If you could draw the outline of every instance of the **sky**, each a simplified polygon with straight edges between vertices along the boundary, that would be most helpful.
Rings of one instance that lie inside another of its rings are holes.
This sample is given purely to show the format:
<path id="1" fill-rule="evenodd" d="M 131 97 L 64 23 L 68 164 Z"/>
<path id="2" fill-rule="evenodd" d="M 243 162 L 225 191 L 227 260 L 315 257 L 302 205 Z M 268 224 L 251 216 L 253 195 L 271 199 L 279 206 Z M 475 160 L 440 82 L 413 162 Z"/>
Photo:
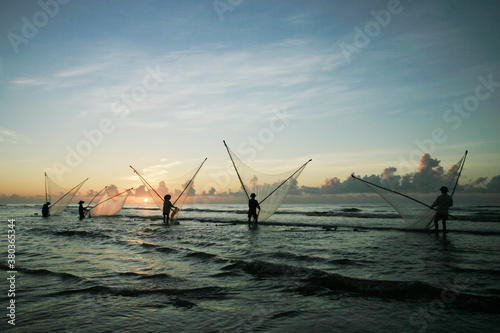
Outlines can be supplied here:
<path id="1" fill-rule="evenodd" d="M 298 185 L 311 188 L 329 185 L 333 178 L 344 182 L 353 171 L 358 175 L 380 175 L 390 166 L 400 175 L 417 171 L 422 156 L 427 154 L 448 170 L 468 149 L 469 153 L 460 183 L 485 187 L 500 174 L 500 67 L 499 2 L 407 0 L 371 1 L 259 1 L 241 0 L 171 1 L 145 1 L 9 0 L 0 2 L 0 196 L 44 196 L 44 171 L 66 189 L 89 177 L 81 191 L 97 191 L 111 183 L 121 190 L 142 185 L 129 164 L 146 176 L 170 179 L 182 176 L 208 158 L 194 183 L 198 193 L 214 188 L 217 193 L 240 188 L 222 140 L 251 167 L 264 173 L 275 174 L 289 171 L 312 159 L 298 180 Z"/>

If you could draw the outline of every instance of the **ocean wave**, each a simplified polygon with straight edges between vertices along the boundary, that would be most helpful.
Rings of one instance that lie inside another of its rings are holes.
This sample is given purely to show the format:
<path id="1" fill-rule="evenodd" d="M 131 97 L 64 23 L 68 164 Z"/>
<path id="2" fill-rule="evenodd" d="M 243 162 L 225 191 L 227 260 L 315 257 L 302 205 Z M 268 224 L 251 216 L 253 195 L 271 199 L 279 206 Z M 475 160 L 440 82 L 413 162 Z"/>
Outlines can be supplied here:
<path id="1" fill-rule="evenodd" d="M 315 294 L 323 295 L 326 289 L 336 293 L 341 292 L 356 293 L 366 296 L 388 298 L 400 300 L 427 298 L 431 300 L 436 299 L 443 299 L 455 306 L 463 307 L 467 309 L 491 313 L 500 313 L 500 297 L 476 295 L 431 285 L 420 281 L 396 281 L 361 279 L 333 273 L 329 273 L 316 269 L 256 260 L 250 262 L 240 261 L 227 265 L 222 269 L 231 271 L 238 270 L 255 276 L 272 278 L 285 276 L 288 282 L 295 284 L 294 289 L 297 293 L 311 295 Z"/>
<path id="2" fill-rule="evenodd" d="M 150 243 L 145 242 L 141 242 L 140 244 L 142 247 L 149 248 L 154 248 L 152 249 L 160 247 L 160 245 L 158 245 Z"/>
<path id="3" fill-rule="evenodd" d="M 168 247 L 161 245 L 135 240 L 131 241 L 125 241 L 126 244 L 138 244 L 142 247 L 156 251 L 166 253 L 182 253 L 187 258 L 194 259 L 209 260 L 213 260 L 222 262 L 226 262 L 226 260 L 221 258 L 217 255 L 212 253 L 196 250 L 185 247 L 180 246 L 176 248 Z"/>
<path id="4" fill-rule="evenodd" d="M 298 255 L 293 253 L 287 252 L 279 252 L 281 251 L 270 254 L 272 257 L 280 259 L 291 260 L 304 261 L 310 263 L 324 262 L 327 260 L 319 257 L 313 257 L 306 255 Z"/>
<path id="5" fill-rule="evenodd" d="M 66 230 L 64 231 L 53 231 L 52 233 L 59 236 L 66 236 L 70 237 L 75 236 L 81 237 L 98 238 L 109 238 L 111 237 L 102 233 L 93 231 L 77 230 Z"/>
<path id="6" fill-rule="evenodd" d="M 276 313 L 272 315 L 271 319 L 290 318 L 292 318 L 300 316 L 302 313 L 301 311 L 291 310 L 287 311 L 285 311 Z"/>
<path id="7" fill-rule="evenodd" d="M 401 219 L 400 215 L 390 207 L 385 207 L 382 209 L 375 207 L 366 207 L 362 206 L 361 208 L 355 207 L 340 207 L 324 210 L 301 210 L 300 207 L 296 210 L 284 208 L 280 209 L 273 214 L 280 216 L 284 216 L 325 217 L 337 217 L 363 219 L 381 219 L 390 220 Z M 453 216 L 460 221 L 485 222 L 500 222 L 500 212 L 487 207 L 477 206 L 479 207 L 457 207 L 452 209 L 457 213 Z M 235 216 L 247 214 L 247 209 L 242 209 L 236 208 L 232 209 L 219 209 L 215 207 L 211 208 L 184 208 L 182 211 L 189 214 L 190 219 L 210 220 L 213 221 L 215 216 L 220 221 L 225 222 L 229 219 L 234 219 Z M 130 207 L 125 216 L 134 219 L 146 219 L 157 220 L 162 219 L 161 212 L 156 208 L 134 208 Z M 159 211 L 157 216 L 144 216 L 133 214 L 133 210 Z M 203 217 L 204 213 L 211 217 Z M 180 221 L 184 218 L 181 213 Z"/>
<path id="8" fill-rule="evenodd" d="M 150 211 L 158 210 L 158 207 L 156 206 L 148 207 L 144 207 L 128 206 L 124 205 L 122 208 L 122 210 L 133 210 L 148 211 L 152 210 Z"/>
<path id="9" fill-rule="evenodd" d="M 186 212 L 200 212 L 219 213 L 238 214 L 247 214 L 248 210 L 249 209 L 215 209 L 211 208 L 209 209 L 189 208 L 183 208 L 182 210 Z"/>
<path id="10" fill-rule="evenodd" d="M 218 258 L 217 257 L 217 255 L 201 251 L 196 251 L 190 250 L 192 251 L 188 253 L 187 252 L 186 257 L 191 258 L 196 258 L 205 260 Z"/>
<path id="11" fill-rule="evenodd" d="M 343 258 L 341 259 L 333 259 L 328 261 L 329 264 L 346 266 L 349 265 L 364 265 L 368 263 L 373 263 L 372 261 L 366 260 L 352 260 L 347 258 Z"/>
<path id="12" fill-rule="evenodd" d="M 140 246 L 146 249 L 166 253 L 174 253 L 178 252 L 178 250 L 174 248 L 156 244 L 145 242 L 138 240 L 129 240 L 127 241 L 123 240 L 118 242 L 126 245 L 130 245 L 134 246 L 138 244 Z"/>
<path id="13" fill-rule="evenodd" d="M 136 277 L 137 279 L 144 280 L 154 280 L 158 279 L 163 280 L 171 280 L 181 281 L 185 280 L 178 277 L 175 277 L 166 273 L 150 274 L 141 273 L 133 272 L 119 272 L 118 275 L 123 276 L 127 276 Z"/>
<path id="14" fill-rule="evenodd" d="M 486 274 L 487 275 L 500 276 L 500 270 L 495 270 L 476 268 L 464 267 L 460 267 L 452 265 L 449 265 L 449 267 L 450 267 L 457 272 L 476 273 Z"/>
<path id="15" fill-rule="evenodd" d="M 255 260 L 250 262 L 243 261 L 239 261 L 231 265 L 224 267 L 225 270 L 237 269 L 241 269 L 243 271 L 252 275 L 261 276 L 281 276 L 285 275 L 298 276 L 309 273 L 316 270 L 312 269 L 298 266 L 293 266 L 285 264 L 277 263 L 272 263 L 264 261 L 259 260 Z"/>
<path id="16" fill-rule="evenodd" d="M 433 300 L 440 300 L 454 306 L 456 306 L 470 310 L 492 313 L 500 313 L 500 297 L 496 296 L 485 296 L 463 293 L 458 291 L 437 287 L 418 281 L 396 281 L 360 279 L 351 277 L 346 277 L 338 274 L 326 273 L 323 273 L 312 276 L 308 281 L 309 286 L 318 286 L 329 289 L 336 292 L 340 291 L 353 292 L 369 296 L 397 299 L 402 300 L 427 298 Z M 308 288 L 309 293 L 311 288 Z"/>
<path id="17" fill-rule="evenodd" d="M 401 222 L 401 227 L 393 226 L 385 226 L 365 224 L 361 224 L 357 222 L 351 224 L 345 223 L 338 225 L 332 222 L 328 223 L 316 223 L 276 221 L 268 221 L 259 222 L 259 226 L 278 226 L 289 227 L 291 228 L 282 231 L 297 232 L 314 232 L 318 231 L 331 232 L 364 232 L 372 230 L 385 231 L 393 231 L 423 233 L 434 233 L 434 229 L 415 229 L 405 228 Z M 240 225 L 246 225 L 249 223 L 244 220 L 219 220 L 215 221 L 209 218 L 191 218 L 189 219 L 179 219 L 180 222 L 185 221 L 192 221 L 204 223 L 210 223 L 217 226 Z M 471 230 L 449 229 L 446 231 L 450 234 L 455 233 L 488 236 L 493 236 L 500 235 L 500 231 L 496 230 Z"/>
<path id="18" fill-rule="evenodd" d="M 149 288 L 119 287 L 113 287 L 98 285 L 79 289 L 73 289 L 56 292 L 49 295 L 50 296 L 64 296 L 83 293 L 90 294 L 102 294 L 118 296 L 131 297 L 153 295 L 182 296 L 200 299 L 209 298 L 216 298 L 216 299 L 225 297 L 226 293 L 225 289 L 221 287 L 205 287 L 177 289 L 173 288 L 147 289 Z"/>
<path id="19" fill-rule="evenodd" d="M 80 281 L 84 281 L 84 279 L 78 276 L 74 275 L 70 273 L 62 272 L 57 272 L 46 269 L 34 269 L 17 266 L 15 271 L 22 273 L 31 275 L 42 276 L 51 276 L 63 279 L 64 280 Z M 7 265 L 0 264 L 0 269 L 7 270 L 5 271 L 10 270 Z"/>

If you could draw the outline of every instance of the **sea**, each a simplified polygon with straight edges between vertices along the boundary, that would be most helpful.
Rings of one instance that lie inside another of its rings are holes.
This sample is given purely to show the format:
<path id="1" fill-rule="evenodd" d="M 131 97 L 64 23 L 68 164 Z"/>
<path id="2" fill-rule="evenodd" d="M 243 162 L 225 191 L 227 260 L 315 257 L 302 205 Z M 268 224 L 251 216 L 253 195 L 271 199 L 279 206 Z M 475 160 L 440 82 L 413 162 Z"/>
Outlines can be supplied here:
<path id="1" fill-rule="evenodd" d="M 453 208 L 454 219 L 448 220 L 448 234 L 405 229 L 402 219 L 391 207 L 380 204 L 348 204 L 282 205 L 274 215 L 254 229 L 248 228 L 245 204 L 185 205 L 176 224 L 164 226 L 160 209 L 146 205 L 126 205 L 116 216 L 79 219 L 77 206 L 71 205 L 59 216 L 42 218 L 40 205 L 0 205 L 2 220 L 0 242 L 3 277 L 0 287 L 1 320 L 0 331 L 23 332 L 500 332 L 500 206 L 470 206 Z"/>

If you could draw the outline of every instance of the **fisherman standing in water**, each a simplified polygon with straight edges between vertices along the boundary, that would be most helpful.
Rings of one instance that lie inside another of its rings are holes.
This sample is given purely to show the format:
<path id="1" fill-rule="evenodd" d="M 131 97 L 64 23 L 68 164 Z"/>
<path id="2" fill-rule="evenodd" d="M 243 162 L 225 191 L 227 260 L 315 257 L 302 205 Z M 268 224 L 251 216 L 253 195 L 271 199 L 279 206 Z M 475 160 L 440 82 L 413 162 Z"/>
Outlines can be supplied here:
<path id="1" fill-rule="evenodd" d="M 257 194 L 253 193 L 250 195 L 251 199 L 250 198 L 249 202 L 248 221 L 249 227 L 252 227 L 251 222 L 253 216 L 254 220 L 254 227 L 257 227 L 258 219 L 257 207 L 259 210 L 259 214 L 261 209 L 259 204 L 257 200 L 255 199 L 256 195 Z"/>
<path id="2" fill-rule="evenodd" d="M 86 210 L 83 206 L 84 201 L 79 201 L 79 216 L 80 220 L 84 219 L 86 214 Z"/>
<path id="3" fill-rule="evenodd" d="M 173 205 L 170 201 L 171 197 L 172 196 L 168 194 L 164 196 L 163 215 L 163 221 L 165 224 L 169 224 L 170 215 L 170 211 L 173 209 L 179 209 Z M 173 216 L 175 213 L 171 215 Z"/>
<path id="4" fill-rule="evenodd" d="M 453 201 L 452 197 L 447 194 L 448 190 L 447 186 L 442 186 L 440 190 L 442 194 L 437 197 L 435 201 L 431 206 L 432 208 L 437 206 L 436 213 L 434 220 L 435 232 L 438 233 L 438 224 L 439 220 L 442 220 L 443 229 L 443 233 L 446 233 L 446 222 L 448 218 L 448 212 L 449 208 L 453 206 Z"/>
<path id="5" fill-rule="evenodd" d="M 50 212 L 49 208 L 50 202 L 47 202 L 43 205 L 42 210 L 42 216 L 44 217 L 48 217 L 50 216 Z"/>

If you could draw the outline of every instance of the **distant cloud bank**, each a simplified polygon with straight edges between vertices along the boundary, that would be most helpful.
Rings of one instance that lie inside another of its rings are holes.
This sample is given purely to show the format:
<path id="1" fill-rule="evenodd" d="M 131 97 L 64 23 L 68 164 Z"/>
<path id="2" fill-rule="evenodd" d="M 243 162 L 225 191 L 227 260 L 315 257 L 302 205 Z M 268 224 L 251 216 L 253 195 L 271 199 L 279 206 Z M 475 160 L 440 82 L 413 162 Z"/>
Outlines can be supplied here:
<path id="1" fill-rule="evenodd" d="M 337 177 L 327 178 L 323 184 L 317 187 L 301 186 L 296 181 L 291 188 L 287 202 L 316 202 L 343 203 L 349 201 L 355 202 L 366 201 L 373 201 L 373 192 L 366 186 L 349 175 L 344 181 Z M 424 154 L 420 160 L 419 169 L 415 172 L 397 176 L 397 167 L 387 167 L 379 174 L 366 175 L 358 177 L 371 183 L 405 193 L 408 189 L 416 187 L 422 184 L 437 183 L 446 183 L 447 178 L 456 172 L 458 166 L 454 165 L 447 171 L 440 165 L 441 161 L 436 158 L 432 158 L 429 154 Z M 489 202 L 488 197 L 496 198 L 491 202 L 495 202 L 500 195 L 500 174 L 491 178 L 481 177 L 467 181 L 462 176 L 456 190 L 456 195 L 463 198 L 468 196 L 474 198 L 473 202 Z M 245 203 L 245 195 L 241 189 L 236 192 L 230 191 L 219 191 L 212 187 L 209 191 L 198 192 L 195 185 L 190 192 L 187 203 L 201 204 L 208 203 Z M 36 204 L 43 203 L 45 199 L 43 196 L 26 197 L 15 194 L 9 195 L 0 195 L 0 204 Z M 149 197 L 149 193 L 145 190 L 144 185 L 135 188 L 126 203 L 136 204 L 147 203 L 144 199 Z M 79 192 L 75 197 L 74 201 L 83 200 L 90 201 L 100 190 L 91 189 L 84 192 Z M 118 193 L 119 189 L 114 185 L 110 185 L 107 189 L 112 189 L 113 193 Z M 160 182 L 157 187 L 164 187 L 166 183 Z M 439 188 L 436 188 L 436 196 Z"/>

